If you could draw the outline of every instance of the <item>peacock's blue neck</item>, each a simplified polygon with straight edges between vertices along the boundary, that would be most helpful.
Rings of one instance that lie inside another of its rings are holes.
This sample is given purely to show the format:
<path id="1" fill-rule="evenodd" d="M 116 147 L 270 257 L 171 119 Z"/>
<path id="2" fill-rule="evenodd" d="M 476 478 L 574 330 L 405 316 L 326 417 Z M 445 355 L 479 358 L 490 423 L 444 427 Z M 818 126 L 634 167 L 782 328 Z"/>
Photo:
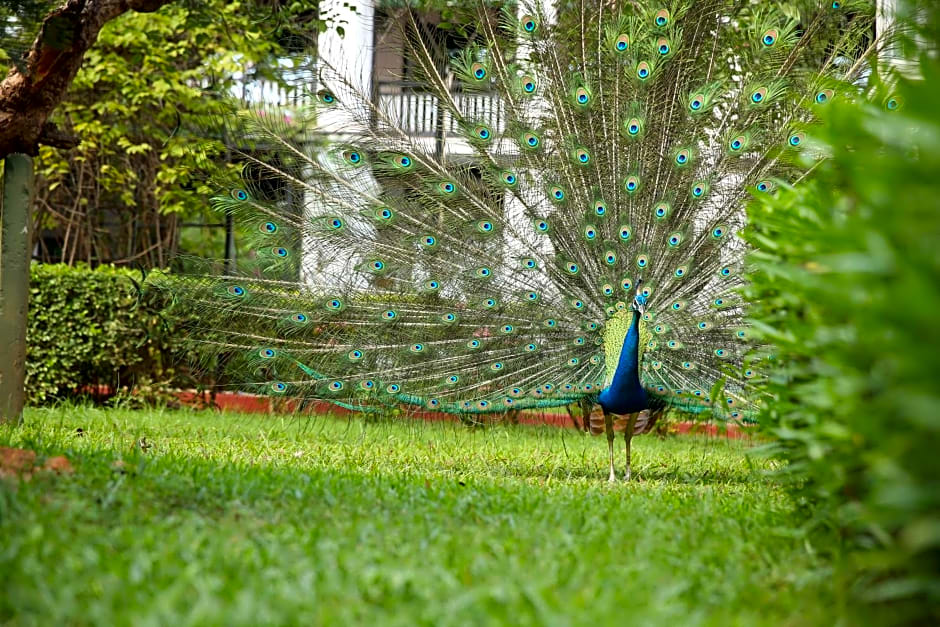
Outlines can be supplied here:
<path id="1" fill-rule="evenodd" d="M 599 394 L 598 401 L 605 411 L 617 414 L 627 414 L 641 411 L 647 407 L 647 395 L 639 380 L 639 329 L 640 311 L 635 309 L 633 313 L 632 322 L 623 344 L 617 367 L 610 385 Z"/>

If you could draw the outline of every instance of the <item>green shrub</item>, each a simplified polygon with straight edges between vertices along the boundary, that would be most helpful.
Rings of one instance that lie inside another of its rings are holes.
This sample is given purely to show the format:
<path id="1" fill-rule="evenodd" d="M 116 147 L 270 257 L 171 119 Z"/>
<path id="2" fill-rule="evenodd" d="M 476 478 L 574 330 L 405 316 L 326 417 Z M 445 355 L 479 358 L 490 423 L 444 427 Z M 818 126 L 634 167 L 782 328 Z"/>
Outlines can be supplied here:
<path id="1" fill-rule="evenodd" d="M 763 365 L 774 400 L 767 404 L 760 421 L 776 435 L 775 453 L 787 462 L 784 475 L 810 515 L 807 526 L 846 565 L 853 592 L 885 613 L 872 614 L 896 623 L 940 619 L 940 331 L 940 127 L 935 96 L 940 99 L 940 63 L 924 61 L 924 81 L 900 83 L 892 93 L 902 107 L 888 112 L 886 92 L 872 105 L 833 101 L 826 125 L 810 130 L 830 157 L 818 165 L 811 180 L 754 203 L 749 210 L 751 225 L 747 237 L 762 250 L 752 256 L 757 268 L 751 288 L 756 330 L 774 346 Z"/>
<path id="2" fill-rule="evenodd" d="M 99 395 L 103 390 L 147 402 L 159 401 L 171 386 L 185 381 L 184 373 L 180 373 L 175 366 L 175 347 L 179 340 L 173 333 L 180 318 L 179 312 L 172 314 L 159 294 L 150 292 L 139 295 L 134 280 L 140 281 L 140 274 L 107 266 L 95 268 L 34 264 L 31 269 L 30 303 L 27 336 L 27 401 L 31 404 L 45 404 L 62 398 L 80 395 Z"/>

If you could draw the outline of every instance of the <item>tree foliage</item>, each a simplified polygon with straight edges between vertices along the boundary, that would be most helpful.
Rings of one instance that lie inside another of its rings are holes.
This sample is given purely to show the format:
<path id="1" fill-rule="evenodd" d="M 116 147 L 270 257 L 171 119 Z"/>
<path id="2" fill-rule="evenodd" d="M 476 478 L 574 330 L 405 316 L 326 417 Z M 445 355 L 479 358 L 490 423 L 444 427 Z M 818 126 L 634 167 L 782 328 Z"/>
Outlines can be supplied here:
<path id="1" fill-rule="evenodd" d="M 149 266 L 164 266 L 176 252 L 181 222 L 204 222 L 205 190 L 201 183 L 211 173 L 226 139 L 211 122 L 222 100 L 243 97 L 275 104 L 301 94 L 309 85 L 316 33 L 329 26 L 336 26 L 337 16 L 319 14 L 315 0 L 275 5 L 257 0 L 229 1 L 213 0 L 197 3 L 177 2 L 151 14 L 127 13 L 103 27 L 97 42 L 88 52 L 66 98 L 53 117 L 61 127 L 80 141 L 73 149 L 42 147 L 37 163 L 36 232 L 48 235 L 40 241 L 40 253 L 48 260 L 139 263 Z M 200 238 L 214 235 L 216 256 L 222 257 L 222 232 L 190 231 L 192 247 L 201 246 Z"/>

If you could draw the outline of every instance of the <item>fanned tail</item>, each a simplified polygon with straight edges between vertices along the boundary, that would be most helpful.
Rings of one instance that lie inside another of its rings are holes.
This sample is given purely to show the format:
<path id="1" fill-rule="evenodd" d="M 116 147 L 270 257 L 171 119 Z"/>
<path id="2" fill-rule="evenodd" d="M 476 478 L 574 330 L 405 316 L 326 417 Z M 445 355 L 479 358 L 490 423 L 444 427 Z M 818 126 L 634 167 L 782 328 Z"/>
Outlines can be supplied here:
<path id="1" fill-rule="evenodd" d="M 743 419 L 752 405 L 756 365 L 749 362 L 742 273 L 745 244 L 735 236 L 744 224 L 743 202 L 805 172 L 805 130 L 830 99 L 851 94 L 847 84 L 865 69 L 858 57 L 869 49 L 871 13 L 866 3 L 806 3 L 797 14 L 750 3 L 706 0 L 695 2 L 582 3 L 557 15 L 540 4 L 498 10 L 483 2 L 472 8 L 473 37 L 444 64 L 412 10 L 398 13 L 410 78 L 433 105 L 439 130 L 455 135 L 445 144 L 409 133 L 391 103 L 375 100 L 338 68 L 323 64 L 312 113 L 328 141 L 317 146 L 301 142 L 274 116 L 246 117 L 244 130 L 263 151 L 243 151 L 244 183 L 214 201 L 218 209 L 233 213 L 249 234 L 254 257 L 231 276 L 189 277 L 178 290 L 204 312 L 195 336 L 204 353 L 226 355 L 227 367 L 253 391 L 320 399 L 359 410 L 405 403 L 447 412 L 472 413 L 564 405 L 596 397 L 612 376 L 630 325 L 629 304 L 637 293 L 647 297 L 641 324 L 641 381 L 656 412 L 667 406 Z M 491 93 L 497 109 L 470 112 L 458 95 Z"/>

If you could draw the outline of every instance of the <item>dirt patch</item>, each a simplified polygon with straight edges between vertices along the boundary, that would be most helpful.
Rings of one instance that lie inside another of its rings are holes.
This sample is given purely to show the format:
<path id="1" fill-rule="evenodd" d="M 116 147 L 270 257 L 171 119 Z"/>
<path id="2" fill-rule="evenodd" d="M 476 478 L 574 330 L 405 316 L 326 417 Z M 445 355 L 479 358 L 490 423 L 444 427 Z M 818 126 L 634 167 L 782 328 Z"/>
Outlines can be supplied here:
<path id="1" fill-rule="evenodd" d="M 71 474 L 75 471 L 66 456 L 56 456 L 47 458 L 41 466 L 37 464 L 37 453 L 31 450 L 7 447 L 0 447 L 0 478 L 21 478 L 28 481 L 34 473 L 44 471 L 60 475 Z"/>

